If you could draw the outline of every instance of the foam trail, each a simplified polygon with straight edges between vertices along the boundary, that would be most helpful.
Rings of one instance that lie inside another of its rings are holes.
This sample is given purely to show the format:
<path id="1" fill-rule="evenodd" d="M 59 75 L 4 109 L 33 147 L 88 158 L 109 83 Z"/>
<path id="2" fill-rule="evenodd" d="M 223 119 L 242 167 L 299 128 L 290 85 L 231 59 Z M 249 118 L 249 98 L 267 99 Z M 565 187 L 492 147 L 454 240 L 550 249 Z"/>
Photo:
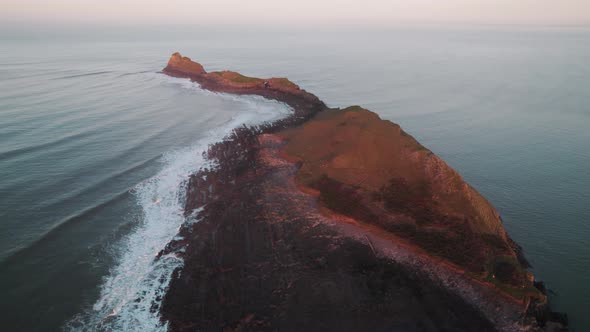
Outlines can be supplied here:
<path id="1" fill-rule="evenodd" d="M 225 99 L 248 104 L 254 107 L 263 107 L 256 111 L 273 117 L 269 119 L 264 119 L 261 121 L 254 121 L 257 122 L 275 120 L 293 110 L 289 106 L 281 102 L 274 100 L 270 100 L 258 95 L 237 95 L 226 93 L 218 92 L 202 89 L 199 83 L 183 78 L 178 78 L 159 73 L 150 73 L 145 76 L 149 79 L 159 80 L 163 83 L 173 85 L 204 95 L 214 95 Z"/>
<path id="2" fill-rule="evenodd" d="M 170 281 L 172 272 L 183 264 L 181 259 L 173 255 L 167 255 L 156 260 L 156 255 L 176 236 L 180 226 L 186 221 L 183 212 L 187 179 L 193 173 L 206 164 L 201 154 L 207 149 L 209 144 L 219 141 L 233 129 L 244 124 L 251 124 L 274 120 L 288 114 L 290 110 L 286 105 L 256 98 L 245 97 L 237 100 L 246 103 L 248 110 L 239 112 L 227 123 L 221 127 L 211 131 L 207 137 L 197 142 L 191 147 L 172 152 L 163 156 L 163 169 L 154 177 L 136 186 L 134 194 L 143 216 L 136 229 L 118 246 L 117 251 L 120 258 L 104 281 L 98 301 L 86 312 L 76 316 L 65 325 L 65 331 L 166 331 L 168 327 L 160 322 L 159 309 L 162 298 Z"/>

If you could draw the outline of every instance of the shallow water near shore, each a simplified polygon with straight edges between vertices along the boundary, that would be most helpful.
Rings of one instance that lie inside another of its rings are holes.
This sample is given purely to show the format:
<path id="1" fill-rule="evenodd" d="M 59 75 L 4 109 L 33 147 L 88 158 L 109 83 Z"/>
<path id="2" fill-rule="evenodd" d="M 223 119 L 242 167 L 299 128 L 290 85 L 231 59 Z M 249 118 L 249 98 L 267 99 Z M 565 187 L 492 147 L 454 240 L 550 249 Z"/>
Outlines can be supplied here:
<path id="1" fill-rule="evenodd" d="M 586 188 L 590 187 L 590 94 L 586 91 L 590 78 L 590 30 L 576 28 L 460 27 L 400 27 L 384 29 L 252 29 L 177 27 L 48 29 L 12 27 L 0 31 L 0 184 L 0 306 L 2 326 L 10 330 L 53 331 L 65 325 L 72 330 L 126 330 L 141 323 L 143 330 L 165 330 L 149 307 L 162 294 L 171 270 L 181 263 L 171 256 L 154 265 L 154 257 L 174 235 L 182 221 L 183 182 L 189 174 L 203 165 L 200 152 L 238 125 L 274 119 L 290 112 L 285 106 L 258 98 L 218 95 L 200 90 L 192 83 L 158 74 L 172 52 L 179 51 L 204 64 L 207 70 L 231 69 L 257 77 L 286 76 L 333 107 L 359 104 L 398 124 L 456 169 L 498 209 L 511 236 L 524 248 L 538 278 L 547 281 L 556 310 L 568 312 L 574 331 L 590 330 L 590 321 L 585 314 L 590 304 L 590 196 Z"/>

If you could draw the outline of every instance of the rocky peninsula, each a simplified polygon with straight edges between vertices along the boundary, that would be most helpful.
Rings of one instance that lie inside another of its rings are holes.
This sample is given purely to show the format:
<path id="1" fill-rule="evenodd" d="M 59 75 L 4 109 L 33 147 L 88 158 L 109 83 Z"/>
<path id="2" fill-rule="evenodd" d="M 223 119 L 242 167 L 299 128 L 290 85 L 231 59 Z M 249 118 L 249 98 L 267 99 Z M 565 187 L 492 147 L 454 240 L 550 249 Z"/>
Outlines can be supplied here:
<path id="1" fill-rule="evenodd" d="M 550 311 L 544 284 L 535 281 L 519 246 L 508 236 L 494 207 L 442 160 L 398 126 L 359 106 L 331 110 L 315 96 L 285 78 L 254 79 L 232 71 L 206 72 L 202 65 L 175 52 L 163 72 L 171 76 L 189 78 L 207 90 L 233 94 L 256 95 L 286 103 L 294 110 L 288 118 L 257 126 L 238 128 L 224 140 L 211 146 L 205 156 L 216 166 L 201 169 L 190 177 L 187 187 L 185 213 L 187 221 L 162 253 L 175 253 L 184 258 L 184 267 L 176 270 L 159 312 L 172 331 L 567 331 L 567 316 Z"/>

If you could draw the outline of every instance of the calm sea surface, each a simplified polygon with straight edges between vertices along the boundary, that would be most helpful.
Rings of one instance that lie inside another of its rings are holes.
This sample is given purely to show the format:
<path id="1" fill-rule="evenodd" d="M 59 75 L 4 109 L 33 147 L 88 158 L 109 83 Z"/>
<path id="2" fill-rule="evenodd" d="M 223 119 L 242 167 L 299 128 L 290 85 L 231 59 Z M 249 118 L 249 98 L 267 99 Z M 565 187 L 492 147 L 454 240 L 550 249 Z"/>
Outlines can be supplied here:
<path id="1" fill-rule="evenodd" d="M 237 97 L 206 92 L 186 80 L 170 78 L 158 73 L 175 50 L 189 56 L 213 70 L 232 69 L 253 76 L 285 76 L 334 107 L 361 105 L 399 124 L 458 171 L 498 208 L 512 237 L 521 244 L 534 267 L 533 272 L 550 286 L 555 309 L 568 312 L 574 331 L 590 331 L 590 133 L 590 30 L 581 28 L 405 27 L 382 29 L 319 29 L 179 27 L 45 27 L 1 26 L 0 43 L 0 326 L 8 331 L 103 330 L 166 330 L 150 310 L 152 303 L 157 304 L 173 268 L 182 263 L 169 256 L 154 264 L 152 259 L 175 234 L 182 221 L 183 182 L 189 174 L 204 165 L 200 153 L 235 127 L 278 118 L 290 112 L 284 105 L 253 97 Z"/>

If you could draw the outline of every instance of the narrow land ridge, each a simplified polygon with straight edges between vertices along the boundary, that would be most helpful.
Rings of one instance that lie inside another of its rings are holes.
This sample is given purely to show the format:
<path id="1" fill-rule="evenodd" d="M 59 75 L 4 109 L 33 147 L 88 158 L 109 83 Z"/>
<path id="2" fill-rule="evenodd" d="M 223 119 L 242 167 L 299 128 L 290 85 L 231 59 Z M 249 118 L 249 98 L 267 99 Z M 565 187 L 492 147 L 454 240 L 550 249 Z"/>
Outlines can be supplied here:
<path id="1" fill-rule="evenodd" d="M 205 89 L 217 92 L 257 95 L 287 103 L 294 113 L 285 119 L 249 128 L 238 128 L 223 141 L 211 146 L 206 157 L 218 164 L 214 169 L 202 169 L 189 179 L 185 214 L 199 223 L 187 222 L 180 231 L 181 239 L 170 243 L 164 252 L 175 252 L 185 258 L 184 269 L 176 271 L 160 312 L 172 331 L 212 330 L 245 331 L 396 330 L 407 331 L 561 331 L 567 324 L 567 317 L 550 312 L 543 284 L 536 283 L 518 246 L 509 238 L 495 209 L 443 161 L 396 125 L 363 108 L 330 109 L 318 98 L 285 78 L 254 79 L 229 71 L 207 73 L 202 65 L 175 52 L 163 72 L 172 76 L 189 78 Z"/>

